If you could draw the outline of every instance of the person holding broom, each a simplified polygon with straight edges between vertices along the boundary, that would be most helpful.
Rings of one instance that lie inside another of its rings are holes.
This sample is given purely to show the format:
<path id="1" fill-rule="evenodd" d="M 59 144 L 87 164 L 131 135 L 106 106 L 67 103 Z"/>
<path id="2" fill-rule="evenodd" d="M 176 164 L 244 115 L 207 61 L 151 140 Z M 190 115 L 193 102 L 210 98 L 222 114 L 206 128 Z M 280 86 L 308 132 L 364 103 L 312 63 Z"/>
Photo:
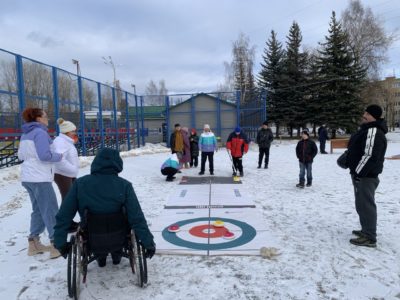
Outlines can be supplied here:
<path id="1" fill-rule="evenodd" d="M 239 171 L 240 177 L 244 176 L 242 160 L 243 155 L 247 153 L 249 148 L 249 142 L 246 134 L 242 131 L 240 127 L 236 127 L 234 131 L 229 136 L 227 140 L 226 147 L 232 157 L 234 167 L 233 176 L 237 176 L 237 171 Z"/>

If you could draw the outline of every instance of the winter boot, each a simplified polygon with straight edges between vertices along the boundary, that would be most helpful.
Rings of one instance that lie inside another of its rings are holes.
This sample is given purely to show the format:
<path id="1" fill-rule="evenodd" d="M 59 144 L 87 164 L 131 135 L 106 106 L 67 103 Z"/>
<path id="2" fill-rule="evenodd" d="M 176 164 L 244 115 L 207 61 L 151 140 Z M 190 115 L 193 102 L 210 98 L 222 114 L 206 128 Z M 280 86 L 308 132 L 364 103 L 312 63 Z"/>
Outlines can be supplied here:
<path id="1" fill-rule="evenodd" d="M 350 243 L 357 246 L 362 246 L 375 248 L 376 246 L 376 241 L 372 240 L 365 236 L 361 236 L 356 238 L 350 239 Z"/>
<path id="2" fill-rule="evenodd" d="M 353 234 L 359 237 L 361 237 L 365 236 L 363 232 L 360 230 L 353 230 L 352 233 Z"/>
<path id="3" fill-rule="evenodd" d="M 312 186 L 312 182 L 310 181 L 308 181 L 306 185 L 307 187 L 311 187 Z"/>
<path id="4" fill-rule="evenodd" d="M 258 165 L 257 169 L 260 169 L 261 167 L 261 165 Z"/>
<path id="5" fill-rule="evenodd" d="M 27 239 L 29 244 L 28 249 L 28 256 L 31 256 L 43 253 L 51 250 L 51 246 L 46 246 L 41 243 L 39 237 L 31 237 Z"/>
<path id="6" fill-rule="evenodd" d="M 244 171 L 240 172 L 240 177 L 243 177 L 244 176 L 244 172 L 242 172 Z"/>
<path id="7" fill-rule="evenodd" d="M 264 167 L 264 169 L 268 169 L 268 165 L 266 164 Z"/>
<path id="8" fill-rule="evenodd" d="M 296 187 L 300 188 L 304 188 L 305 187 L 304 182 L 299 182 L 301 183 L 296 184 Z"/>
<path id="9" fill-rule="evenodd" d="M 53 242 L 50 247 L 51 247 L 50 252 L 50 259 L 54 259 L 60 257 L 61 255 L 61 253 L 54 247 Z"/>

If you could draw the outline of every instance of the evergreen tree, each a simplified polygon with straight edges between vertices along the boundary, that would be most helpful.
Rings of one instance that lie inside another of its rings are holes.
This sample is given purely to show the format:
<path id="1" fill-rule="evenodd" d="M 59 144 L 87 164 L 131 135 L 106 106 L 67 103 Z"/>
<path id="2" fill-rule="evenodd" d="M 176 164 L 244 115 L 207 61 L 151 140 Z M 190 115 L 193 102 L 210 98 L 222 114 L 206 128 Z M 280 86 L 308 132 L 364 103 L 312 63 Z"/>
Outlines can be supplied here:
<path id="1" fill-rule="evenodd" d="M 282 84 L 284 87 L 282 92 L 285 104 L 283 110 L 285 123 L 290 127 L 290 134 L 292 137 L 292 129 L 295 127 L 299 128 L 307 123 L 304 117 L 307 110 L 307 104 L 305 96 L 305 89 L 304 87 L 306 79 L 306 74 L 305 74 L 307 58 L 306 53 L 300 52 L 300 48 L 302 37 L 299 25 L 294 21 L 289 31 L 289 35 L 287 37 L 287 44 L 286 55 L 284 61 L 284 68 Z"/>
<path id="2" fill-rule="evenodd" d="M 352 54 L 346 32 L 342 30 L 341 25 L 336 19 L 335 12 L 332 12 L 331 23 L 330 21 L 329 36 L 325 36 L 326 42 L 322 44 L 322 48 L 319 52 L 320 56 L 318 60 L 319 75 L 319 79 L 323 81 L 319 90 L 321 110 L 322 115 L 326 118 L 325 122 L 329 127 L 333 129 L 333 138 L 337 128 L 345 128 L 350 131 L 354 131 L 357 127 L 359 122 L 363 104 L 360 95 L 361 90 L 366 77 L 366 72 Z"/>
<path id="3" fill-rule="evenodd" d="M 283 108 L 285 105 L 281 93 L 281 80 L 283 69 L 283 62 L 284 52 L 282 48 L 282 44 L 276 39 L 276 34 L 272 29 L 270 37 L 266 43 L 266 47 L 264 50 L 263 59 L 263 63 L 261 63 L 261 70 L 258 77 L 258 87 L 266 92 L 267 100 L 267 119 L 275 123 L 276 129 L 276 136 L 279 136 L 279 129 L 282 124 L 283 116 L 284 118 Z"/>

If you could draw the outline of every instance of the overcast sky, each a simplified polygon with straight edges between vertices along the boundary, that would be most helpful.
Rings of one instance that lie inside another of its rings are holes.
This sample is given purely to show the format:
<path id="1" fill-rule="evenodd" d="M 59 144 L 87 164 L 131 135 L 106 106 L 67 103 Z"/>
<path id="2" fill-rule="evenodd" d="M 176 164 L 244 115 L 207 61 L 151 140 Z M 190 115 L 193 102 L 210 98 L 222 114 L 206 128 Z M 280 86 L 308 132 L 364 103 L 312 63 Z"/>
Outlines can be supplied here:
<path id="1" fill-rule="evenodd" d="M 263 49 L 272 29 L 277 32 L 279 40 L 283 42 L 294 19 L 299 24 L 303 35 L 303 45 L 307 47 L 315 47 L 327 33 L 332 10 L 340 16 L 348 4 L 348 0 L 164 0 L 34 0 L 1 0 L 0 21 L 0 48 L 76 73 L 76 66 L 72 64 L 72 59 L 79 60 L 82 76 L 103 82 L 111 83 L 113 79 L 112 67 L 103 63 L 102 56 L 111 56 L 116 66 L 116 77 L 120 80 L 122 88 L 132 92 L 131 84 L 135 84 L 139 95 L 143 93 L 150 80 L 158 81 L 164 79 L 169 93 L 188 92 L 213 92 L 224 80 L 224 61 L 231 61 L 232 42 L 236 40 L 241 32 L 249 36 L 251 45 L 256 45 L 255 73 L 258 73 Z M 363 4 L 372 8 L 373 12 L 382 19 L 388 32 L 394 31 L 396 27 L 400 27 L 400 0 L 362 0 Z M 390 61 L 383 69 L 382 77 L 395 74 L 400 78 L 400 42 L 396 41 L 389 53 Z"/>

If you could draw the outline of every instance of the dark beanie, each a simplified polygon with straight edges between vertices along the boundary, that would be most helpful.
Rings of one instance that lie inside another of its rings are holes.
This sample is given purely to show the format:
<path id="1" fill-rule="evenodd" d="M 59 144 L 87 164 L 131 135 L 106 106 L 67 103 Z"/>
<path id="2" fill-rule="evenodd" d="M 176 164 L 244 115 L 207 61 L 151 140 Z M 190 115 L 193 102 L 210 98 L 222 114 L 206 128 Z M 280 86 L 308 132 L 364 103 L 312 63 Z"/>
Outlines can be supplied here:
<path id="1" fill-rule="evenodd" d="M 370 105 L 364 110 L 367 112 L 377 120 L 381 118 L 382 114 L 382 109 L 379 105 L 373 104 L 371 105 Z"/>
<path id="2" fill-rule="evenodd" d="M 268 122 L 266 121 L 264 121 L 263 124 L 264 125 L 268 126 Z"/>
<path id="3" fill-rule="evenodd" d="M 181 124 L 177 123 L 173 126 L 176 127 L 180 127 L 180 125 Z"/>
<path id="4" fill-rule="evenodd" d="M 303 130 L 302 133 L 307 135 L 308 137 L 309 135 L 309 134 L 308 130 Z"/>

